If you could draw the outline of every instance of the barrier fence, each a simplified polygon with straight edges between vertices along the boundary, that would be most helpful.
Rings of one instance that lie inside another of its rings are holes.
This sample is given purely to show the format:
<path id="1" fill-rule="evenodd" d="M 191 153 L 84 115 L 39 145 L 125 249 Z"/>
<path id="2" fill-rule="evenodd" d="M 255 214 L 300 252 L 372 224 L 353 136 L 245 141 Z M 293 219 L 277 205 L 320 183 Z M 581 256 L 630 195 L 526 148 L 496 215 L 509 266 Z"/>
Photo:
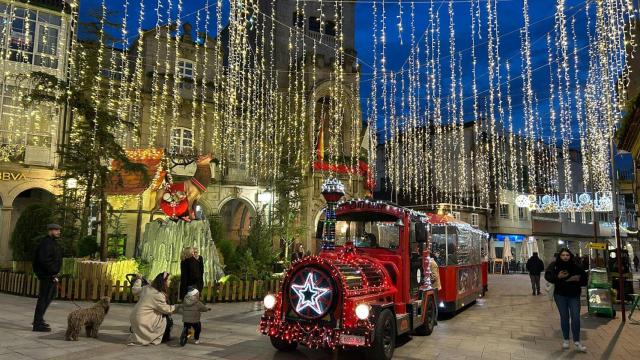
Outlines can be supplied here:
<path id="1" fill-rule="evenodd" d="M 129 303 L 138 301 L 138 297 L 131 294 L 128 281 L 118 281 L 92 279 L 84 278 L 80 279 L 68 277 L 62 277 L 59 283 L 57 299 L 66 300 L 78 300 L 95 301 L 104 296 L 109 296 L 112 302 L 120 302 Z M 275 293 L 280 285 L 280 280 L 259 280 L 239 281 L 220 283 L 207 283 L 202 292 L 201 298 L 209 303 L 218 302 L 236 302 L 260 300 L 268 293 Z M 32 274 L 17 273 L 2 271 L 0 275 L 0 292 L 24 296 L 38 297 L 39 280 Z"/>

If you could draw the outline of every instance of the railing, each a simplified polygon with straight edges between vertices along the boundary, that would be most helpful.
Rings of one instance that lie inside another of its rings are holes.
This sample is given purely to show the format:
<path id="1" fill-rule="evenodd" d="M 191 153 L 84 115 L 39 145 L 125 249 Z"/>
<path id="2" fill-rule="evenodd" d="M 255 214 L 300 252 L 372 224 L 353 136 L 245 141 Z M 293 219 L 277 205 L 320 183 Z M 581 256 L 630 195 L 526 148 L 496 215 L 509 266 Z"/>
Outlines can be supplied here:
<path id="1" fill-rule="evenodd" d="M 134 296 L 129 290 L 129 281 L 109 281 L 94 279 L 81 279 L 64 277 L 60 279 L 57 298 L 61 300 L 78 300 L 95 301 L 104 296 L 109 296 L 112 302 L 132 303 L 138 301 L 138 296 Z M 208 283 L 203 290 L 201 299 L 209 303 L 218 302 L 238 302 L 260 300 L 268 293 L 275 293 L 280 288 L 280 280 L 273 279 L 271 280 L 259 280 L 239 281 L 220 283 Z M 38 297 L 39 280 L 31 274 L 24 274 L 4 271 L 0 273 L 0 292 L 23 296 Z M 180 284 L 174 284 L 173 288 Z M 172 299 L 174 303 L 177 299 Z"/>

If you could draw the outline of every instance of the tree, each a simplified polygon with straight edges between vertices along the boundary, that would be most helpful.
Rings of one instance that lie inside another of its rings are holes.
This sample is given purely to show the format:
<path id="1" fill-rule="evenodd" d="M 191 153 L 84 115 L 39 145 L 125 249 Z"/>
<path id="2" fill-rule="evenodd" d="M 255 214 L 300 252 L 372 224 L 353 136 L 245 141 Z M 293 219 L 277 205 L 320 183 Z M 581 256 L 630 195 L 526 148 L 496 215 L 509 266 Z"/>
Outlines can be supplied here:
<path id="1" fill-rule="evenodd" d="M 305 233 L 305 228 L 301 223 L 300 215 L 302 211 L 303 198 L 302 191 L 304 183 L 301 167 L 297 164 L 291 158 L 283 157 L 280 168 L 280 174 L 275 183 L 275 187 L 276 201 L 274 205 L 274 219 L 273 230 L 274 236 L 282 242 L 284 247 L 283 251 L 285 263 L 290 260 L 289 251 L 293 243 L 303 237 Z"/>
<path id="2" fill-rule="evenodd" d="M 10 242 L 13 259 L 17 261 L 32 261 L 40 241 L 45 235 L 47 230 L 46 225 L 55 221 L 55 214 L 53 208 L 50 204 L 34 204 L 29 206 L 23 211 L 15 225 Z M 63 244 L 63 252 L 68 253 L 69 249 L 65 249 Z"/>
<path id="3" fill-rule="evenodd" d="M 255 265 L 256 275 L 259 277 L 265 277 L 272 273 L 273 265 L 276 259 L 277 255 L 274 250 L 272 242 L 273 236 L 270 228 L 264 225 L 263 214 L 259 212 L 254 219 L 254 220 L 249 232 L 246 243 L 246 251 L 249 251 L 253 260 L 255 260 Z"/>
<path id="4" fill-rule="evenodd" d="M 71 109 L 73 122 L 69 140 L 61 147 L 60 152 L 62 158 L 61 173 L 61 179 L 75 178 L 84 191 L 84 199 L 80 208 L 80 234 L 86 234 L 88 223 L 90 205 L 93 199 L 99 200 L 101 219 L 100 247 L 101 260 L 105 262 L 107 255 L 107 230 L 108 224 L 106 188 L 112 176 L 110 164 L 112 160 L 119 161 L 123 170 L 141 173 L 144 179 L 148 181 L 148 174 L 144 165 L 130 162 L 125 153 L 124 149 L 114 134 L 123 127 L 133 128 L 132 124 L 121 118 L 103 102 L 97 103 L 90 90 L 58 79 L 52 75 L 40 72 L 32 72 L 30 78 L 33 83 L 28 101 L 32 103 L 44 103 L 66 105 Z"/>

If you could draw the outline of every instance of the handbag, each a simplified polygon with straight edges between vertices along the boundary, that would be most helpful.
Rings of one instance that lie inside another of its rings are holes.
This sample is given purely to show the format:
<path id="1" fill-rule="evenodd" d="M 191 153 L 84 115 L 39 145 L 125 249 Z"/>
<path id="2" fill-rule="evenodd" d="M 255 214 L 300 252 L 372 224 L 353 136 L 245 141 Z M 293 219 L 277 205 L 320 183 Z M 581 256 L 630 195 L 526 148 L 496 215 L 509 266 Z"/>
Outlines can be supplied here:
<path id="1" fill-rule="evenodd" d="M 554 296 L 555 285 L 553 283 L 547 282 L 546 281 L 545 287 L 545 291 L 549 300 L 553 300 Z"/>

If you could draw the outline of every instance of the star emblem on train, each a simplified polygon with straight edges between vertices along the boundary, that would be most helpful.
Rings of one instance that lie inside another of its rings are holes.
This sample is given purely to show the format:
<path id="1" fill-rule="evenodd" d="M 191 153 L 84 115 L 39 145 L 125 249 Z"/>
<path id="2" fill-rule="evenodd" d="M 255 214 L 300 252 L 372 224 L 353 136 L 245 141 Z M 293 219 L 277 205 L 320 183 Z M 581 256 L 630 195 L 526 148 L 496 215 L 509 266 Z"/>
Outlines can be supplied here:
<path id="1" fill-rule="evenodd" d="M 296 306 L 296 312 L 300 313 L 307 308 L 312 309 L 316 314 L 320 314 L 324 313 L 324 307 L 320 300 L 322 296 L 330 292 L 332 289 L 319 287 L 314 283 L 314 272 L 309 272 L 303 284 L 295 284 L 291 285 L 291 289 L 295 292 L 298 297 L 298 300 Z"/>

